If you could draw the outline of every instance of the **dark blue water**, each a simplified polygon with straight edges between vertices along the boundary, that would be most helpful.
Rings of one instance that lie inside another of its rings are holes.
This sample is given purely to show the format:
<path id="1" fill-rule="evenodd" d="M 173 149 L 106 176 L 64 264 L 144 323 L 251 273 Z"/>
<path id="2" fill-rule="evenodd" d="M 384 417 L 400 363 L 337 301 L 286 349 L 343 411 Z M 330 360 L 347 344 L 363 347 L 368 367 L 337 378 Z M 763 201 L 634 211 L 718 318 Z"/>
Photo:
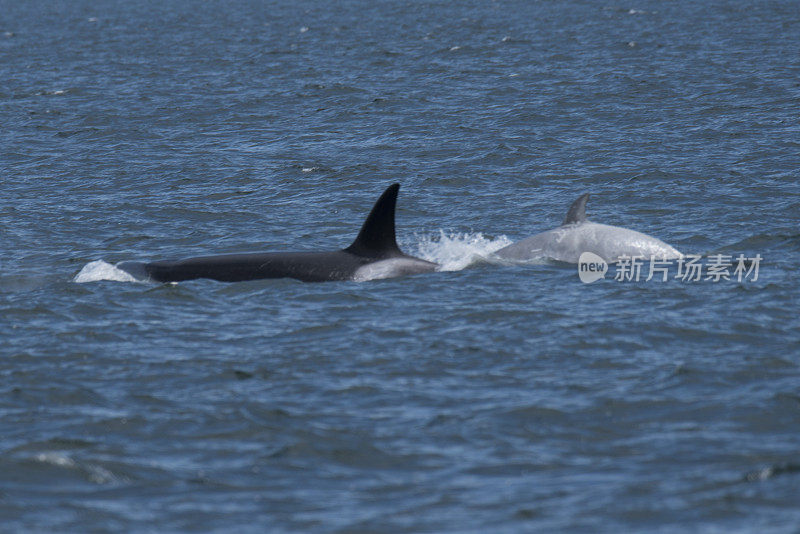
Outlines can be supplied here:
<path id="1" fill-rule="evenodd" d="M 800 522 L 800 329 L 797 267 L 800 260 L 800 11 L 796 2 L 356 2 L 331 3 L 191 2 L 0 2 L 0 523 L 3 531 L 499 532 L 698 531 L 796 532 Z M 443 272 L 387 280 L 306 284 L 290 280 L 166 285 L 113 281 L 115 261 L 263 250 L 330 250 L 348 245 L 380 191 L 400 181 L 397 237 L 406 251 L 443 264 Z M 576 267 L 545 262 L 511 265 L 491 260 L 492 250 L 559 224 L 572 200 L 589 191 L 591 219 L 649 233 L 687 253 L 762 256 L 758 281 L 579 282 Z M 88 268 L 92 282 L 73 281 Z"/>

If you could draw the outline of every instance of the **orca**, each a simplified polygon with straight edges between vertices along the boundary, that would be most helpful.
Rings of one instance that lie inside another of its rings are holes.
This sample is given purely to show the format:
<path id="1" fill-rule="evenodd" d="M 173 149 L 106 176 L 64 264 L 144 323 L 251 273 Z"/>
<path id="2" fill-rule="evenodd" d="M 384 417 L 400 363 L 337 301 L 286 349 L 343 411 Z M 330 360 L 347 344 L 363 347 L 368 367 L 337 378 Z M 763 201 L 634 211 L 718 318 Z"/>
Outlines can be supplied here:
<path id="1" fill-rule="evenodd" d="M 591 252 L 599 256 L 608 263 L 618 262 L 622 257 L 640 257 L 647 260 L 652 258 L 666 260 L 678 259 L 683 256 L 678 250 L 656 238 L 630 229 L 591 222 L 586 217 L 586 207 L 589 197 L 589 193 L 581 195 L 571 206 L 561 226 L 535 235 L 505 247 L 495 252 L 496 256 L 503 259 L 523 261 L 539 258 L 546 258 L 569 263 L 578 263 L 580 255 L 585 252 Z"/>
<path id="2" fill-rule="evenodd" d="M 116 266 L 137 278 L 144 278 L 158 282 L 179 282 L 201 278 L 227 282 L 233 282 L 272 278 L 291 278 L 306 282 L 337 281 L 364 281 L 434 271 L 439 265 L 403 253 L 397 245 L 395 231 L 395 207 L 400 184 L 391 184 L 376 202 L 352 244 L 345 249 L 325 252 L 277 252 L 234 254 L 194 257 L 175 261 L 133 262 L 122 262 Z"/>

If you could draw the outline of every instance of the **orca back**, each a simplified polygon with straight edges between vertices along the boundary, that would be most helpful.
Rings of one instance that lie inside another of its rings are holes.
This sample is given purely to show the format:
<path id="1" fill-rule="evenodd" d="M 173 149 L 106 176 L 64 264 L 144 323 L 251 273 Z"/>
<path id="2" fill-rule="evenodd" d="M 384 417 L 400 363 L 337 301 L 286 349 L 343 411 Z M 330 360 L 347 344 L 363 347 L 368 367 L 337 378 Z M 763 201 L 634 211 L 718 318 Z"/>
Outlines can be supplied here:
<path id="1" fill-rule="evenodd" d="M 270 278 L 292 278 L 308 282 L 382 278 L 436 270 L 436 264 L 406 255 L 398 247 L 395 235 L 395 207 L 400 184 L 391 184 L 375 203 L 352 244 L 345 249 L 327 252 L 285 252 L 234 254 L 188 258 L 176 261 L 157 261 L 141 265 L 142 269 L 150 279 L 161 282 L 177 282 L 200 278 L 229 282 Z M 371 264 L 379 264 L 371 269 L 362 269 Z"/>

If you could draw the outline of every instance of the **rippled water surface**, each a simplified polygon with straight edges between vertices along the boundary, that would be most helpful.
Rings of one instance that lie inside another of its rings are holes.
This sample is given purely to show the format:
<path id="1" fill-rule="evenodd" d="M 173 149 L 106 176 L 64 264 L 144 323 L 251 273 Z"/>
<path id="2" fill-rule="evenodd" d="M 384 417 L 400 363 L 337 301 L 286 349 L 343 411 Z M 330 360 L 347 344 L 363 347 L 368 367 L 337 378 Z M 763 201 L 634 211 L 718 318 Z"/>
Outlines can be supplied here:
<path id="1" fill-rule="evenodd" d="M 0 522 L 3 531 L 228 531 L 359 532 L 708 531 L 795 532 L 800 524 L 800 329 L 797 267 L 800 263 L 800 16 L 796 2 L 366 2 L 0 2 Z M 444 265 L 441 272 L 378 281 L 307 284 L 285 279 L 226 284 L 201 280 L 172 285 L 120 281 L 113 263 L 229 252 L 336 249 L 350 244 L 376 197 L 392 182 L 402 183 L 397 214 L 398 240 L 405 251 Z M 587 191 L 591 220 L 640 230 L 691 254 L 763 256 L 757 281 L 580 282 L 575 266 L 543 261 L 510 264 L 491 258 L 498 248 L 560 224 L 571 201 Z"/>

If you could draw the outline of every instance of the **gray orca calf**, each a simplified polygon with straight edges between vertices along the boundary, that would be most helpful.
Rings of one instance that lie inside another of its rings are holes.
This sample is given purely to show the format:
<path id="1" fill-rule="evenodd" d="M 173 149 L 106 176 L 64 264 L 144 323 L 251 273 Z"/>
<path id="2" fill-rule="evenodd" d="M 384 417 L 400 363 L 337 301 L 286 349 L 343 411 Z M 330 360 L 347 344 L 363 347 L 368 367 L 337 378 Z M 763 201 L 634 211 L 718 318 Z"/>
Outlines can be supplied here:
<path id="1" fill-rule="evenodd" d="M 177 282 L 201 278 L 230 282 L 270 278 L 292 278 L 306 282 L 354 280 L 361 281 L 434 271 L 439 265 L 402 253 L 396 242 L 395 231 L 395 209 L 399 184 L 393 184 L 386 189 L 373 207 L 354 242 L 345 249 L 327 252 L 288 252 L 233 254 L 188 258 L 176 261 L 158 261 L 149 263 L 133 262 L 122 262 L 116 266 L 138 278 L 145 277 L 158 282 Z"/>
<path id="2" fill-rule="evenodd" d="M 571 205 L 565 219 L 560 227 L 540 233 L 496 251 L 495 255 L 501 258 L 513 260 L 527 260 L 544 257 L 570 263 L 578 263 L 580 255 L 584 252 L 593 252 L 609 263 L 617 262 L 622 256 L 634 257 L 640 256 L 648 260 L 652 257 L 665 260 L 678 259 L 683 255 L 671 246 L 653 237 L 630 229 L 595 223 L 588 221 L 585 211 L 590 194 L 584 194 Z"/>

